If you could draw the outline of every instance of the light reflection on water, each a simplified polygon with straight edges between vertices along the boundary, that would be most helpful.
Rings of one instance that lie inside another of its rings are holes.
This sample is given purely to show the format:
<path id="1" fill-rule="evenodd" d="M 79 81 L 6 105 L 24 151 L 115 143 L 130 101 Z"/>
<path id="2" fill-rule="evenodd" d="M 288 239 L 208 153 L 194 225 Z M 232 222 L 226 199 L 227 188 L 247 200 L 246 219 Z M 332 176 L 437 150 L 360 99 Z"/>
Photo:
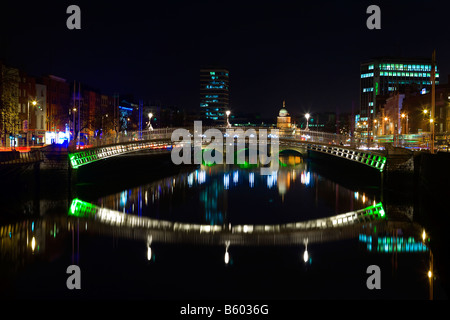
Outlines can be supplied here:
<path id="1" fill-rule="evenodd" d="M 410 293 L 412 297 L 426 298 L 427 280 L 420 277 L 428 271 L 427 258 L 431 255 L 426 240 L 421 238 L 423 230 L 416 224 L 383 220 L 377 222 L 368 221 L 336 229 L 296 231 L 285 237 L 279 232 L 279 244 L 269 233 L 265 234 L 245 225 L 239 230 L 239 224 L 277 224 L 325 218 L 368 207 L 379 202 L 377 193 L 369 194 L 357 189 L 351 190 L 314 172 L 302 158 L 295 156 L 281 157 L 282 164 L 278 172 L 265 176 L 260 175 L 258 167 L 221 166 L 202 166 L 191 172 L 183 173 L 98 199 L 95 219 L 67 215 L 29 219 L 14 224 L 2 225 L 0 229 L 1 261 L 8 262 L 19 271 L 37 261 L 46 261 L 49 272 L 39 275 L 56 295 L 64 288 L 54 274 L 62 271 L 52 263 L 58 255 L 62 257 L 64 267 L 70 264 L 81 264 L 82 270 L 87 265 L 96 270 L 89 286 L 105 293 L 122 288 L 141 290 L 144 296 L 150 286 L 155 297 L 193 291 L 191 287 L 182 284 L 188 279 L 223 278 L 224 285 L 230 281 L 251 283 L 255 289 L 246 297 L 252 297 L 261 293 L 268 297 L 275 297 L 280 290 L 271 291 L 260 285 L 262 278 L 273 287 L 284 290 L 287 284 L 273 280 L 285 276 L 297 287 L 304 286 L 304 291 L 282 291 L 291 297 L 301 293 L 301 297 L 309 297 L 306 292 L 322 287 L 324 293 L 315 291 L 315 297 L 342 297 L 336 288 L 347 286 L 352 290 L 363 289 L 362 294 L 367 294 L 365 287 L 367 264 L 379 264 L 383 269 L 383 287 L 388 297 L 410 282 L 414 285 L 403 291 L 402 299 Z M 99 277 L 121 279 L 122 274 L 136 273 L 139 280 L 134 285 L 122 280 L 119 288 L 112 282 L 103 288 L 94 281 Z M 194 232 L 166 228 L 166 221 L 200 223 L 200 236 Z M 210 225 L 223 226 L 234 225 L 236 232 L 212 232 Z M 399 285 L 396 276 L 397 264 L 401 272 L 413 275 Z M 25 291 L 32 292 L 40 290 L 40 282 L 31 282 Z M 195 245 L 187 256 L 185 249 L 191 234 Z M 339 280 L 339 276 L 348 269 L 352 269 L 351 278 Z M 256 260 L 261 252 L 256 245 L 262 245 L 267 260 Z M 232 275 L 221 269 L 217 261 L 235 271 Z M 282 241 L 295 243 L 294 251 L 281 245 Z M 158 270 L 157 279 L 148 277 L 147 270 Z M 321 270 L 317 276 L 304 270 L 305 265 L 312 269 Z M 184 282 L 170 282 L 171 278 L 179 273 Z M 220 240 L 209 248 L 203 249 L 205 244 L 211 245 L 213 237 Z M 142 223 L 152 223 L 156 228 L 143 228 Z M 355 297 L 361 294 L 348 291 L 346 296 Z M 218 290 L 197 296 L 211 294 L 220 295 L 222 291 Z M 176 242 L 177 246 L 160 247 L 167 243 Z M 231 233 L 235 236 L 231 245 L 227 238 Z M 278 263 L 277 259 L 287 259 L 288 263 Z M 248 290 L 247 285 L 239 285 L 240 290 Z M 158 268 L 138 271 L 146 262 L 145 268 Z M 253 267 L 250 277 L 246 265 Z M 119 248 L 132 252 L 130 257 Z M 108 263 L 114 256 L 116 264 Z M 260 268 L 267 271 L 254 274 Z M 131 225 L 117 222 L 127 220 Z M 105 237 L 114 241 L 102 242 Z M 393 289 L 385 289 L 388 282 Z M 269 246 L 279 246 L 272 251 Z M 97 264 L 105 267 L 96 269 Z"/>
<path id="2" fill-rule="evenodd" d="M 261 175 L 258 167 L 232 166 L 228 165 L 202 166 L 191 172 L 183 173 L 151 183 L 100 198 L 96 205 L 129 214 L 182 222 L 204 223 L 214 225 L 228 223 L 249 223 L 258 224 L 300 221 L 330 216 L 364 208 L 380 201 L 377 193 L 367 194 L 358 190 L 351 190 L 310 170 L 308 163 L 299 156 L 280 156 L 281 168 L 268 175 Z"/>

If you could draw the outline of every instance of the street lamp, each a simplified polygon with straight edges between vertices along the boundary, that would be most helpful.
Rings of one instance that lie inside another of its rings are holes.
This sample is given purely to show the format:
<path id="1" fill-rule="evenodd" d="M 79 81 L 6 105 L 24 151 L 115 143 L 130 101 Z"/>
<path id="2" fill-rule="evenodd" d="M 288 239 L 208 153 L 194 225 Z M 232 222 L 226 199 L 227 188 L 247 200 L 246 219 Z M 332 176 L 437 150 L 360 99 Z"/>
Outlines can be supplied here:
<path id="1" fill-rule="evenodd" d="M 304 130 L 309 130 L 309 122 L 310 114 L 308 113 L 306 113 L 305 116 L 307 122 L 306 123 L 306 129 Z"/>
<path id="2" fill-rule="evenodd" d="M 103 119 L 106 117 L 108 117 L 108 114 L 104 115 L 102 115 L 101 131 L 101 137 L 103 140 Z"/>
<path id="3" fill-rule="evenodd" d="M 432 125 L 433 121 L 431 111 L 431 109 L 429 113 L 430 117 L 430 121 L 429 119 L 430 125 L 430 132 L 432 129 Z M 428 110 L 426 109 L 423 110 L 424 115 L 427 115 L 428 114 Z"/>
<path id="4" fill-rule="evenodd" d="M 153 128 L 151 123 L 151 119 L 153 116 L 153 114 L 152 113 L 148 113 L 149 121 L 149 130 L 152 131 L 153 131 Z"/>
<path id="5" fill-rule="evenodd" d="M 388 121 L 388 117 L 384 117 L 383 130 L 384 135 L 386 135 L 386 121 Z"/>
<path id="6" fill-rule="evenodd" d="M 29 114 L 30 114 L 29 110 L 30 106 L 30 102 L 28 99 L 27 104 L 27 133 L 26 137 L 27 143 L 27 148 L 29 145 L 29 132 L 28 134 L 30 127 L 30 118 Z M 37 105 L 37 101 L 36 100 L 32 100 L 34 101 L 31 101 L 33 106 L 35 106 Z"/>
<path id="7" fill-rule="evenodd" d="M 231 112 L 229 111 L 231 110 L 227 110 L 226 112 L 227 120 L 227 128 L 231 128 L 231 125 L 229 121 L 229 117 Z"/>
<path id="8" fill-rule="evenodd" d="M 401 115 L 401 119 L 402 118 L 404 119 L 406 116 L 406 121 L 405 134 L 408 134 L 408 125 L 409 119 L 408 114 L 402 113 Z"/>
<path id="9" fill-rule="evenodd" d="M 75 121 L 75 115 L 77 110 L 78 109 L 74 107 L 72 110 L 73 112 L 72 111 L 73 117 L 73 135 L 72 137 L 74 141 L 75 139 L 75 132 L 76 128 Z"/>

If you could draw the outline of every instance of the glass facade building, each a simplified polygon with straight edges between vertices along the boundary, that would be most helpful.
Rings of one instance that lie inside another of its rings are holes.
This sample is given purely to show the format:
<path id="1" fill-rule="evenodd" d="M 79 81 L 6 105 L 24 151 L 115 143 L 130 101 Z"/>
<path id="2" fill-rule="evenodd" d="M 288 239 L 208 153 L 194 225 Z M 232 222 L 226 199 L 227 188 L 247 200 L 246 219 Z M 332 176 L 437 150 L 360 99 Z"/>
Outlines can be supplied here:
<path id="1" fill-rule="evenodd" d="M 387 58 L 377 58 L 367 62 L 361 63 L 360 68 L 360 119 L 369 122 L 375 117 L 377 112 L 383 105 L 377 105 L 377 96 L 382 96 L 389 97 L 390 92 L 397 92 L 404 93 L 406 89 L 419 92 L 423 94 L 431 91 L 431 73 L 432 63 L 431 59 L 414 59 L 386 57 Z M 439 84 L 439 72 L 436 65 L 436 84 Z M 378 99 L 379 103 L 384 99 Z"/>
<path id="2" fill-rule="evenodd" d="M 226 123 L 226 111 L 229 110 L 229 70 L 222 68 L 206 68 L 200 70 L 200 106 L 202 118 L 204 120 L 221 123 Z"/>

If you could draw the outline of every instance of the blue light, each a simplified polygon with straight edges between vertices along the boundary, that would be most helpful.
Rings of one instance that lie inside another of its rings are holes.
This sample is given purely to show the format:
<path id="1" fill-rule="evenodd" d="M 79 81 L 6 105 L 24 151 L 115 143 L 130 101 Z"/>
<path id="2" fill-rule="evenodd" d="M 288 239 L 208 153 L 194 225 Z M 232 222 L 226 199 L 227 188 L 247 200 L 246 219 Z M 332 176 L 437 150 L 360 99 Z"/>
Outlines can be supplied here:
<path id="1" fill-rule="evenodd" d="M 131 108 L 119 106 L 119 110 L 120 109 L 126 110 L 133 111 L 133 108 Z"/>

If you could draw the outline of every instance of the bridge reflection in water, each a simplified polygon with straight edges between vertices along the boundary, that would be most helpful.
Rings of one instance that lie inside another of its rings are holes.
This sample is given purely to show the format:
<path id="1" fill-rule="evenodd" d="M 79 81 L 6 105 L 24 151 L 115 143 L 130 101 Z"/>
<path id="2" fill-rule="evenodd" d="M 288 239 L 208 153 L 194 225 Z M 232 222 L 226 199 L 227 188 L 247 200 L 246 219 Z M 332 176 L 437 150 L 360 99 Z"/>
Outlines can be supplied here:
<path id="1" fill-rule="evenodd" d="M 0 226 L 1 261 L 11 261 L 19 266 L 23 266 L 41 256 L 55 256 L 55 250 L 64 251 L 62 243 L 71 242 L 72 264 L 79 264 L 80 251 L 88 251 L 87 246 L 80 245 L 80 241 L 87 238 L 99 248 L 97 240 L 106 238 L 132 240 L 130 249 L 139 251 L 143 260 L 148 259 L 153 266 L 163 264 L 154 257 L 163 254 L 166 247 L 157 244 L 193 245 L 200 250 L 206 246 L 220 255 L 208 255 L 204 259 L 217 261 L 225 265 L 242 260 L 236 253 L 237 246 L 254 252 L 258 246 L 264 249 L 291 247 L 298 252 L 299 259 L 311 266 L 311 259 L 318 255 L 318 244 L 335 244 L 347 240 L 357 243 L 360 250 L 365 253 L 377 253 L 383 256 L 391 255 L 414 256 L 431 254 L 423 227 L 408 218 L 398 220 L 391 216 L 375 193 L 351 190 L 323 178 L 309 168 L 302 158 L 292 155 L 280 157 L 280 171 L 267 176 L 259 176 L 259 169 L 246 164 L 239 166 L 218 165 L 214 167 L 203 165 L 196 170 L 183 173 L 95 200 L 88 201 L 73 199 L 67 213 L 63 215 L 47 215 Z M 173 214 L 179 211 L 178 202 L 185 209 L 193 204 L 198 203 L 188 214 Z M 94 250 L 100 261 L 106 257 L 99 251 Z M 347 255 L 356 257 L 360 254 L 352 250 Z M 239 202 L 243 193 L 249 203 Z M 283 272 L 291 266 L 284 264 L 279 272 Z M 253 207 L 255 212 L 245 215 Z M 300 204 L 308 209 L 301 211 Z M 269 210 L 274 210 L 271 215 L 266 215 Z M 425 276 L 428 269 L 422 271 Z"/>

